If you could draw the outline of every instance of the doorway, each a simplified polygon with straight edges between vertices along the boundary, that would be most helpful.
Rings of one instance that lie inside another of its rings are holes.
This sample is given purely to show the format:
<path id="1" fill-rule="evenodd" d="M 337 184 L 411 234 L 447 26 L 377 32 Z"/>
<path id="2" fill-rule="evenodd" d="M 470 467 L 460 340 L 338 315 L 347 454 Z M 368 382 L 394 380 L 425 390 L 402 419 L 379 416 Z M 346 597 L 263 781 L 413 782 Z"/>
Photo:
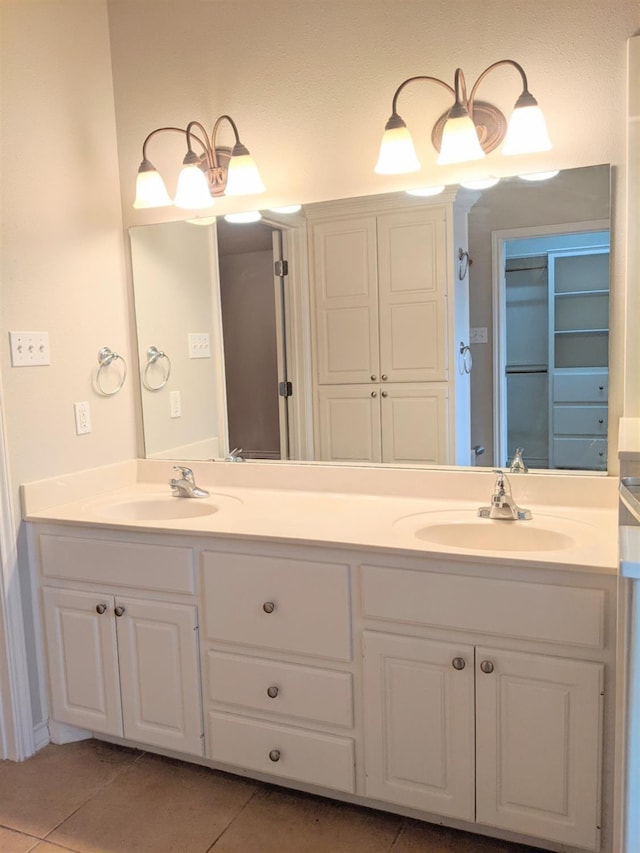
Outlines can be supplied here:
<path id="1" fill-rule="evenodd" d="M 284 241 L 282 231 L 276 226 L 261 222 L 246 224 L 231 224 L 222 219 L 217 221 L 217 236 L 229 447 L 241 449 L 244 458 L 277 460 L 289 458 L 289 384 L 287 376 L 286 304 L 284 286 L 286 260 L 283 256 Z"/>
<path id="2" fill-rule="evenodd" d="M 494 233 L 495 306 L 494 355 L 496 460 L 507 467 L 517 448 L 523 448 L 528 467 L 576 470 L 606 470 L 608 361 L 609 244 L 608 224 L 598 222 L 541 229 L 522 229 Z"/>

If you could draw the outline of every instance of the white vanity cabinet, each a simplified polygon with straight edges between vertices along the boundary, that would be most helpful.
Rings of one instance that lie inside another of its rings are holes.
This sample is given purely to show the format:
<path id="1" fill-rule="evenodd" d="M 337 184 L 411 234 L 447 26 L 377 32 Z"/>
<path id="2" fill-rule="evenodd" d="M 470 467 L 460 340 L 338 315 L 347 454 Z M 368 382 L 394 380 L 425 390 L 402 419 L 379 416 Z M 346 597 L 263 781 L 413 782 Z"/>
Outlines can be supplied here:
<path id="1" fill-rule="evenodd" d="M 198 623 L 196 602 L 188 604 L 169 600 L 153 600 L 153 584 L 163 596 L 163 587 L 193 588 L 192 557 L 188 548 L 165 548 L 137 543 L 45 534 L 40 537 L 41 570 L 46 579 L 42 594 L 52 720 L 102 734 L 123 737 L 140 743 L 196 755 L 202 755 L 202 726 L 198 648 Z M 127 575 L 127 586 L 139 584 L 144 591 L 113 592 L 113 575 Z M 78 590 L 67 581 L 90 580 Z M 119 561 L 109 571 L 111 560 Z"/>
<path id="2" fill-rule="evenodd" d="M 604 670 L 603 662 L 605 594 L 600 590 L 367 566 L 363 571 L 363 606 L 366 628 L 363 634 L 366 794 L 380 800 L 595 851 L 600 845 L 600 784 L 602 769 Z M 535 648 L 536 642 L 555 645 L 554 653 L 531 653 L 510 648 Z M 435 639 L 429 636 L 430 629 L 440 636 L 453 628 L 465 641 Z M 590 646 L 593 660 L 579 659 Z M 483 632 L 476 639 L 469 632 Z"/>
<path id="3" fill-rule="evenodd" d="M 354 727 L 349 566 L 320 560 L 308 553 L 271 555 L 207 550 L 202 554 L 202 582 L 203 618 L 202 659 L 206 728 L 206 754 L 212 761 L 349 793 L 355 791 Z"/>
<path id="4" fill-rule="evenodd" d="M 313 311 L 315 434 L 318 459 L 470 464 L 469 375 L 460 360 L 459 346 L 468 343 L 468 279 L 454 275 L 454 250 L 466 248 L 466 213 L 452 195 L 445 200 L 415 202 L 408 211 L 406 200 L 336 202 L 309 206 L 311 269 Z"/>

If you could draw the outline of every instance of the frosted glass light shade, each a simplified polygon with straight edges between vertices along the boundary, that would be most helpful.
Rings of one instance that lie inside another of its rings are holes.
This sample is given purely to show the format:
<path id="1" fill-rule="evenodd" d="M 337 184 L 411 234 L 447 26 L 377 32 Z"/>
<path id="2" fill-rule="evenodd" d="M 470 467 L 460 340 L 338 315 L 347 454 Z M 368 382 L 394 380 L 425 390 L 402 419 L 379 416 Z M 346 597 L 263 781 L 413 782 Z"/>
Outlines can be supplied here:
<path id="1" fill-rule="evenodd" d="M 406 190 L 407 194 L 418 197 L 428 197 L 440 194 L 445 190 L 445 185 L 434 185 L 430 186 L 418 187 Z"/>
<path id="2" fill-rule="evenodd" d="M 473 190 L 481 190 L 490 188 L 498 184 L 500 179 L 497 177 L 488 177 L 488 178 L 464 181 L 461 181 L 461 186 Z"/>
<path id="3" fill-rule="evenodd" d="M 179 175 L 176 196 L 174 203 L 178 208 L 198 210 L 210 207 L 215 203 L 210 193 L 206 177 L 201 169 L 195 164 L 184 165 Z"/>
<path id="4" fill-rule="evenodd" d="M 402 174 L 414 172 L 420 170 L 421 166 L 417 157 L 413 141 L 407 127 L 403 125 L 386 129 L 381 142 L 378 160 L 374 169 L 376 174 Z"/>
<path id="5" fill-rule="evenodd" d="M 261 178 L 257 167 L 251 155 L 247 152 L 240 154 L 232 154 L 229 162 L 225 195 L 232 196 L 251 195 L 264 192 L 266 188 Z"/>
<path id="6" fill-rule="evenodd" d="M 485 154 L 480 144 L 475 126 L 472 120 L 468 114 L 448 118 L 443 129 L 440 152 L 436 162 L 440 165 L 457 163 L 483 159 Z"/>
<path id="7" fill-rule="evenodd" d="M 155 208 L 172 205 L 172 201 L 167 192 L 163 179 L 155 169 L 151 168 L 138 172 L 136 183 L 136 195 L 133 207 L 137 209 Z"/>
<path id="8" fill-rule="evenodd" d="M 262 216 L 259 211 L 246 211 L 242 212 L 225 214 L 224 218 L 227 222 L 239 224 L 250 223 L 261 220 Z"/>
<path id="9" fill-rule="evenodd" d="M 545 119 L 541 109 L 536 105 L 528 105 L 515 108 L 509 120 L 504 142 L 502 148 L 502 155 L 514 155 L 546 151 L 551 149 L 552 145 L 548 135 Z"/>

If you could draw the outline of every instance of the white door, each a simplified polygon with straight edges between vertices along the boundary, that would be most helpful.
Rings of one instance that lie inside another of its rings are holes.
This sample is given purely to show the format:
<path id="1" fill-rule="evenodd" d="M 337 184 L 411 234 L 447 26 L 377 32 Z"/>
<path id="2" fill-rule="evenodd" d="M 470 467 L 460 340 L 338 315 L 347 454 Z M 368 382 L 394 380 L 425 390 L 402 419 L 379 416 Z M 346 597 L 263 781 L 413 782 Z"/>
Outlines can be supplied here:
<path id="1" fill-rule="evenodd" d="M 411 464 L 444 464 L 451 463 L 448 450 L 447 410 L 448 402 L 447 387 L 433 384 L 395 384 L 382 386 L 380 396 L 382 447 L 382 461 Z"/>
<path id="2" fill-rule="evenodd" d="M 55 720 L 104 734 L 122 735 L 122 724 L 113 597 L 97 593 L 80 592 L 43 587 L 44 614 L 49 670 L 51 704 L 50 715 Z"/>
<path id="3" fill-rule="evenodd" d="M 364 688 L 366 792 L 368 796 L 422 810 L 467 820 L 474 820 L 474 654 L 473 647 L 364 631 Z"/>
<path id="4" fill-rule="evenodd" d="M 381 448 L 380 385 L 330 385 L 317 387 L 317 429 L 316 446 L 319 451 L 318 459 L 326 461 L 365 462 L 382 462 Z"/>
<path id="5" fill-rule="evenodd" d="M 313 228 L 314 274 L 317 363 L 317 380 L 320 384 L 339 383 L 360 383 L 377 381 L 379 372 L 376 225 L 376 217 L 363 217 L 316 224 Z"/>
<path id="6" fill-rule="evenodd" d="M 477 822 L 596 851 L 599 845 L 599 791 L 602 726 L 601 714 L 603 681 L 603 666 L 596 663 L 476 648 L 477 752 Z"/>
<path id="7" fill-rule="evenodd" d="M 116 615 L 124 728 L 125 737 L 145 743 L 174 749 L 185 753 L 203 755 L 203 748 L 198 669 L 197 616 L 196 607 L 120 597 L 116 599 Z"/>
<path id="8" fill-rule="evenodd" d="M 394 381 L 443 381 L 447 379 L 447 260 L 446 215 L 444 206 L 429 209 L 381 215 L 377 218 L 380 334 L 380 369 L 383 380 Z"/>

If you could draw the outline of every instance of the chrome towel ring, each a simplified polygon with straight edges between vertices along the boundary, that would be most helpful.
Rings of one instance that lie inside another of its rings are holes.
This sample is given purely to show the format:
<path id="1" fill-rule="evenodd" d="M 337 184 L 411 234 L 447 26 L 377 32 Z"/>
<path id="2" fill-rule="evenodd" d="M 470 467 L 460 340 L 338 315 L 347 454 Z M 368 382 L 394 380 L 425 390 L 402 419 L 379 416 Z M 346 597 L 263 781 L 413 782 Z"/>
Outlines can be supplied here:
<path id="1" fill-rule="evenodd" d="M 171 373 L 171 362 L 167 354 L 151 344 L 148 348 L 146 353 L 147 357 L 147 362 L 144 367 L 142 374 L 142 383 L 145 388 L 150 391 L 157 391 L 161 389 L 166 385 Z M 156 385 L 152 385 L 149 380 L 148 373 L 150 368 L 158 363 L 163 358 L 165 362 L 164 369 L 164 374 L 160 382 Z"/>
<path id="2" fill-rule="evenodd" d="M 102 396 L 111 396 L 120 391 L 125 381 L 127 373 L 127 366 L 123 357 L 106 346 L 100 349 L 98 353 L 98 366 L 95 377 L 95 383 L 96 389 Z M 122 361 L 122 371 L 120 380 L 113 390 L 105 390 L 103 383 L 103 372 L 116 360 Z"/>
<path id="3" fill-rule="evenodd" d="M 465 345 L 464 342 L 460 342 L 458 360 L 458 372 L 462 375 L 471 373 L 473 362 L 471 350 L 469 345 Z"/>

